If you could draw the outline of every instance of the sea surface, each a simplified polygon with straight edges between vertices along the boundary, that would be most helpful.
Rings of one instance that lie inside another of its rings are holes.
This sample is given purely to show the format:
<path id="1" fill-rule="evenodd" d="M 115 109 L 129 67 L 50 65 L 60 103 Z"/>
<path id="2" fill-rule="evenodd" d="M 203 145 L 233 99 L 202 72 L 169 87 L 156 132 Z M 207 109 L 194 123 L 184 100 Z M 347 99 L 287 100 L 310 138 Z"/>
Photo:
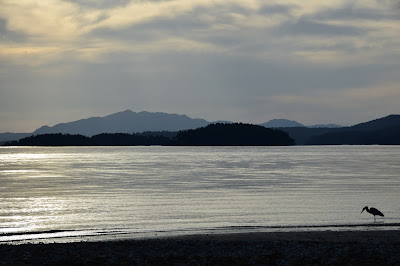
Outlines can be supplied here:
<path id="1" fill-rule="evenodd" d="M 64 242 L 134 238 L 200 233 L 210 233 L 256 231 L 314 230 L 351 230 L 400 229 L 400 146 L 303 146 L 281 147 L 183 147 L 139 146 L 133 147 L 0 147 L 0 243 L 15 243 Z M 367 212 L 360 213 L 364 206 L 375 207 L 386 215 L 376 219 Z"/>

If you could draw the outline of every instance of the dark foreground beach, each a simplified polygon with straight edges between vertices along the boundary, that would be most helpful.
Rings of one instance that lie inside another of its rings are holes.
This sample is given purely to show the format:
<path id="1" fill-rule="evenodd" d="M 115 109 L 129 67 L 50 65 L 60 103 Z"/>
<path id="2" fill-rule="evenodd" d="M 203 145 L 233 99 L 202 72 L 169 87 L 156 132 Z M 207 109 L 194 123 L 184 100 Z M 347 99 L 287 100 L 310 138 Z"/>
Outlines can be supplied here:
<path id="1" fill-rule="evenodd" d="M 400 230 L 388 230 L 384 231 L 323 231 L 289 232 L 267 232 L 197 235 L 150 239 L 96 242 L 8 245 L 0 245 L 1 265 L 136 265 L 236 265 L 257 265 L 261 264 L 276 265 L 300 265 L 319 264 L 342 265 L 400 265 Z"/>

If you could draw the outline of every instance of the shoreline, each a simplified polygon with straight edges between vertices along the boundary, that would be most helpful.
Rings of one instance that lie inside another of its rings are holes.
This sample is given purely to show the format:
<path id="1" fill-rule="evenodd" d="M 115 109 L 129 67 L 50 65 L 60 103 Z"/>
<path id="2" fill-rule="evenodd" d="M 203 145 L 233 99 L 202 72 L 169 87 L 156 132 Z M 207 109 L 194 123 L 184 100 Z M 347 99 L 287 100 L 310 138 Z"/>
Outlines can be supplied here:
<path id="1" fill-rule="evenodd" d="M 280 232 L 250 232 L 203 234 L 158 237 L 143 239 L 131 239 L 110 241 L 14 245 L 0 244 L 0 255 L 2 259 L 2 265 L 39 264 L 43 265 L 58 264 L 137 264 L 141 265 L 168 264 L 288 264 L 332 264 L 336 265 L 351 264 L 373 264 L 398 265 L 400 261 L 400 230 L 366 230 L 362 231 L 302 231 Z"/>
<path id="2" fill-rule="evenodd" d="M 176 237 L 191 235 L 217 235 L 247 233 L 266 233 L 324 231 L 361 231 L 378 230 L 382 231 L 391 230 L 400 230 L 400 223 L 386 223 L 378 221 L 373 223 L 353 224 L 338 224 L 316 225 L 296 225 L 274 226 L 236 226 L 196 229 L 184 229 L 168 231 L 149 231 L 143 232 L 127 229 L 75 229 L 63 230 L 59 229 L 40 231 L 29 231 L 25 232 L 21 231 L 0 233 L 0 245 L 5 244 L 17 245 L 24 244 L 33 244 L 46 243 L 44 244 L 59 243 L 90 242 L 119 241 L 155 238 Z"/>

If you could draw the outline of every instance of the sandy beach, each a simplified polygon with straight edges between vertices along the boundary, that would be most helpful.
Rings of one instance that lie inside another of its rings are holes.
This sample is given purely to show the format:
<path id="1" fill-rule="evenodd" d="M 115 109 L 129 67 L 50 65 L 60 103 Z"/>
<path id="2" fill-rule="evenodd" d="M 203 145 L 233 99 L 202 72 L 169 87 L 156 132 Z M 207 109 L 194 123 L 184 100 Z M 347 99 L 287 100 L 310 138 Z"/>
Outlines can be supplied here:
<path id="1" fill-rule="evenodd" d="M 147 265 L 229 265 L 257 265 L 261 264 L 278 265 L 320 264 L 341 265 L 400 265 L 400 230 L 395 230 L 374 231 L 320 231 L 286 232 L 268 232 L 197 235 L 131 240 L 100 242 L 59 243 L 47 244 L 0 245 L 1 265 Z"/>

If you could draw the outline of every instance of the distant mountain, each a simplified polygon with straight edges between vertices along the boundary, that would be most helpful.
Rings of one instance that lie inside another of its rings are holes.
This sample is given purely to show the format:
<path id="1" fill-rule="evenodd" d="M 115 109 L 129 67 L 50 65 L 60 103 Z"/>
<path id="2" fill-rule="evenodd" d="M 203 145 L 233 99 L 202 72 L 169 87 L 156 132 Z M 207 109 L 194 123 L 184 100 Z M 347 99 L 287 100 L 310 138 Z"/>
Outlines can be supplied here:
<path id="1" fill-rule="evenodd" d="M 265 127 L 268 128 L 275 128 L 292 127 L 305 127 L 304 125 L 295 121 L 293 121 L 285 119 L 273 119 L 269 121 L 261 124 L 260 125 Z"/>
<path id="2" fill-rule="evenodd" d="M 127 111 L 120 112 L 103 117 L 94 117 L 75 121 L 67 123 L 61 123 L 52 127 L 44 126 L 33 132 L 35 134 L 48 134 L 52 133 L 77 134 L 91 136 L 102 133 L 137 133 L 147 131 L 176 131 L 196 128 L 208 125 L 208 121 L 201 119 L 192 119 L 185 115 L 170 114 L 158 112 L 154 113 L 150 112 L 134 112 L 130 110 L 125 110 Z"/>
<path id="3" fill-rule="evenodd" d="M 289 120 L 285 119 L 273 119 L 265 123 L 259 124 L 262 126 L 269 128 L 287 128 L 298 127 L 317 128 L 338 128 L 342 127 L 340 125 L 332 124 L 319 124 L 307 126 L 296 121 Z"/>
<path id="4" fill-rule="evenodd" d="M 210 122 L 210 124 L 232 124 L 233 122 L 232 121 L 218 120 L 216 121 Z"/>
<path id="5" fill-rule="evenodd" d="M 32 133 L 12 133 L 6 132 L 8 133 L 0 133 L 0 145 L 4 144 L 4 143 L 9 141 L 18 140 L 25 137 L 32 135 Z"/>

